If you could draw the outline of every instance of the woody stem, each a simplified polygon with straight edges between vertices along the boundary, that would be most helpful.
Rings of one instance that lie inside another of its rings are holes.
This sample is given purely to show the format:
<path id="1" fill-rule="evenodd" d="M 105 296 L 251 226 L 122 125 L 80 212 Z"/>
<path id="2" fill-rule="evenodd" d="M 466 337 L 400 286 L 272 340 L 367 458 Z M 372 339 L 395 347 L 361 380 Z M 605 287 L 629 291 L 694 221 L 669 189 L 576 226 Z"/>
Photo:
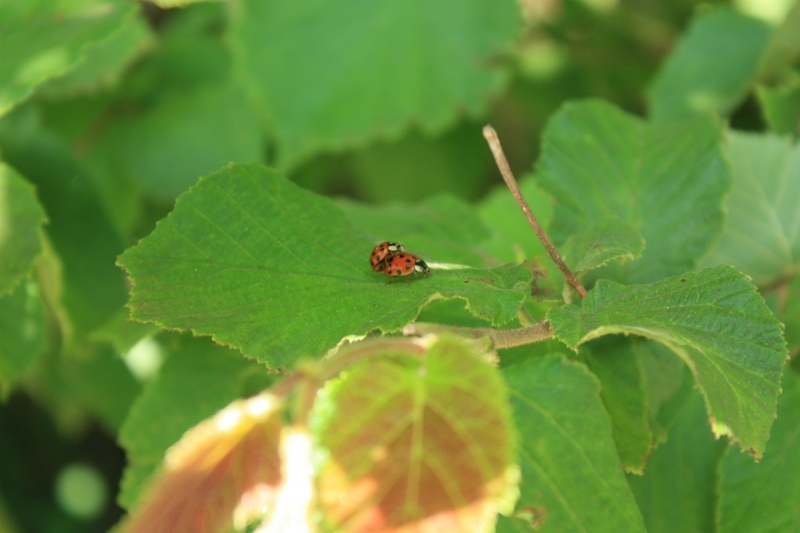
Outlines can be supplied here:
<path id="1" fill-rule="evenodd" d="M 588 293 L 577 279 L 561 258 L 532 212 L 529 205 L 523 196 L 506 158 L 496 132 L 492 126 L 486 125 L 483 129 L 483 134 L 488 143 L 501 174 L 506 183 L 537 236 L 567 280 L 576 290 L 582 298 Z"/>

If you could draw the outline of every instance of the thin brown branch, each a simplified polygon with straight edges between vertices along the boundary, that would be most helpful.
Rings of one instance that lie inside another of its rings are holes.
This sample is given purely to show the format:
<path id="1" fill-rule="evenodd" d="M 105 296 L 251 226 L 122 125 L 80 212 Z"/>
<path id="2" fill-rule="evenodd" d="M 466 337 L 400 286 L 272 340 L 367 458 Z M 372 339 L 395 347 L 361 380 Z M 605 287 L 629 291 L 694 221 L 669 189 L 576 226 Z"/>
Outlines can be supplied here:
<path id="1" fill-rule="evenodd" d="M 496 132 L 492 126 L 486 125 L 483 129 L 483 134 L 487 141 L 503 178 L 534 231 L 552 258 L 567 280 L 576 290 L 582 298 L 588 293 L 580 283 L 561 258 L 542 228 L 523 196 L 514 177 L 504 153 Z"/>
<path id="2" fill-rule="evenodd" d="M 553 332 L 548 323 L 543 320 L 531 326 L 505 330 L 489 328 L 474 328 L 449 326 L 438 324 L 420 322 L 407 325 L 403 330 L 403 335 L 420 335 L 444 333 L 448 332 L 469 338 L 488 338 L 495 349 L 509 348 L 543 341 L 552 338 Z"/>

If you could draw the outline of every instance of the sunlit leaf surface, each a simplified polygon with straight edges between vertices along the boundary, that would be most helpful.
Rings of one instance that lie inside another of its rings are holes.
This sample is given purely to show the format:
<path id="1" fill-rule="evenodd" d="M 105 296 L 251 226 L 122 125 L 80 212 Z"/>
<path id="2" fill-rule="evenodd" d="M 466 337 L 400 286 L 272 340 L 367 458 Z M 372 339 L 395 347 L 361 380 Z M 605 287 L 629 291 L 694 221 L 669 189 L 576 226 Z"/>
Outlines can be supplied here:
<path id="1" fill-rule="evenodd" d="M 647 245 L 640 259 L 625 264 L 606 267 L 601 277 L 615 276 L 619 281 L 650 282 L 691 270 L 721 231 L 724 218 L 722 204 L 730 183 L 730 171 L 723 152 L 722 129 L 710 116 L 665 124 L 645 122 L 602 101 L 584 101 L 567 104 L 551 118 L 544 132 L 542 154 L 537 165 L 537 177 L 540 183 L 556 200 L 550 234 L 556 244 L 562 243 L 571 235 L 585 230 L 593 222 L 611 217 L 619 218 L 643 237 Z"/>
<path id="2" fill-rule="evenodd" d="M 485 112 L 486 98 L 504 85 L 505 71 L 491 65 L 491 56 L 500 52 L 516 35 L 520 23 L 519 8 L 514 1 L 452 0 L 433 2 L 393 2 L 305 0 L 289 2 L 278 0 L 241 2 L 241 12 L 234 33 L 239 59 L 252 94 L 279 138 L 281 162 L 290 163 L 318 149 L 335 149 L 364 143 L 374 136 L 397 137 L 414 122 L 426 132 L 441 131 L 455 120 L 458 107 L 473 115 Z"/>
<path id="3" fill-rule="evenodd" d="M 730 533 L 745 531 L 756 533 L 765 533 L 773 531 L 790 531 L 795 529 L 800 519 L 800 481 L 796 473 L 800 470 L 800 378 L 795 371 L 787 370 L 782 382 L 783 390 L 778 402 L 778 415 L 762 461 L 756 464 L 749 455 L 735 450 L 729 450 L 721 464 L 718 491 L 720 495 L 719 510 L 719 532 Z"/>
<path id="4" fill-rule="evenodd" d="M 460 297 L 467 300 L 469 311 L 496 324 L 506 323 L 516 315 L 530 289 L 531 271 L 526 265 L 506 265 L 491 269 L 464 268 L 436 263 L 435 251 L 424 257 L 433 272 L 427 277 L 393 279 L 371 270 L 369 256 L 376 243 L 352 225 L 332 201 L 296 187 L 275 172 L 257 164 L 233 165 L 204 178 L 177 201 L 175 209 L 149 236 L 123 254 L 119 261 L 128 272 L 133 283 L 130 305 L 133 318 L 175 328 L 189 329 L 233 346 L 275 368 L 289 364 L 302 356 L 321 356 L 348 335 L 362 335 L 374 329 L 393 332 L 415 319 L 420 308 L 431 299 Z"/>
<path id="5" fill-rule="evenodd" d="M 426 351 L 408 342 L 405 348 L 396 344 L 380 357 L 363 362 L 344 372 L 341 378 L 327 385 L 315 408 L 314 434 L 325 453 L 319 472 L 320 504 L 330 523 L 347 531 L 368 532 L 492 532 L 498 510 L 508 511 L 516 496 L 517 471 L 513 461 L 514 440 L 505 386 L 498 371 L 479 358 L 463 341 L 442 337 Z"/>
<path id="6" fill-rule="evenodd" d="M 774 417 L 781 372 L 788 354 L 780 326 L 750 281 L 732 267 L 725 265 L 647 285 L 625 286 L 602 279 L 583 301 L 582 307 L 570 305 L 551 309 L 547 316 L 558 338 L 573 348 L 590 339 L 613 333 L 637 334 L 661 342 L 679 355 L 694 373 L 698 385 L 705 398 L 715 434 L 730 436 L 757 458 L 762 455 Z"/>
<path id="7" fill-rule="evenodd" d="M 772 135 L 731 132 L 728 141 L 733 174 L 733 187 L 727 203 L 729 212 L 724 230 L 711 255 L 703 260 L 704 265 L 732 264 L 750 276 L 757 285 L 765 286 L 782 279 L 789 279 L 800 270 L 800 181 L 800 146 L 790 138 Z"/>
<path id="8" fill-rule="evenodd" d="M 511 392 L 511 402 L 519 438 L 518 456 L 522 472 L 521 495 L 512 517 L 500 519 L 498 531 L 502 533 L 535 531 L 550 532 L 616 532 L 645 533 L 643 521 L 625 480 L 612 435 L 611 426 L 599 394 L 601 385 L 583 365 L 566 361 L 563 356 L 555 354 L 532 359 L 522 364 L 505 368 L 503 372 Z"/>
<path id="9" fill-rule="evenodd" d="M 219 533 L 232 525 L 237 507 L 242 518 L 253 515 L 239 506 L 255 507 L 265 514 L 271 513 L 282 477 L 279 447 L 282 422 L 280 414 L 280 402 L 272 395 L 266 393 L 250 399 L 235 402 L 188 432 L 167 454 L 159 476 L 119 530 L 126 533 L 167 533 L 172 532 Z"/>

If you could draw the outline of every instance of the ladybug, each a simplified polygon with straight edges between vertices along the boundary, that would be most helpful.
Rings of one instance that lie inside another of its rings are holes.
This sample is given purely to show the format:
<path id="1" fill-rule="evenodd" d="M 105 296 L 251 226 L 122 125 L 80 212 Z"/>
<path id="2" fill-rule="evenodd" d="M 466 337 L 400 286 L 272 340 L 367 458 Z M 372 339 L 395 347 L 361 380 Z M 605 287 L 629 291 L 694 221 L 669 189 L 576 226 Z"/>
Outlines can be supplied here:
<path id="1" fill-rule="evenodd" d="M 394 255 L 405 251 L 405 249 L 402 245 L 395 242 L 382 242 L 373 249 L 370 259 L 372 269 L 376 272 L 380 272 L 384 270 L 387 259 L 391 258 Z"/>
<path id="2" fill-rule="evenodd" d="M 383 273 L 388 276 L 395 277 L 421 273 L 426 276 L 430 273 L 430 269 L 422 259 L 413 254 L 401 252 L 391 256 L 385 261 L 385 265 L 383 269 Z"/>

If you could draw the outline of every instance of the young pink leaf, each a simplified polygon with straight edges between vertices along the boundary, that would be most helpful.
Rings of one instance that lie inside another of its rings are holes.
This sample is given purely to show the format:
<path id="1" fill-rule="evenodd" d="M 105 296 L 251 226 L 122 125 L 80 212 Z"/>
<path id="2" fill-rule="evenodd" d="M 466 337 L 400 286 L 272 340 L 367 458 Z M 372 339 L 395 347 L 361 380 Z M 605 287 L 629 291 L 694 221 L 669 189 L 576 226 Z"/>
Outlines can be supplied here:
<path id="1" fill-rule="evenodd" d="M 342 378 L 329 384 L 317 400 L 312 428 L 320 446 L 328 453 L 319 471 L 319 502 L 331 524 L 348 532 L 492 532 L 498 511 L 510 510 L 516 498 L 517 468 L 513 460 L 514 441 L 506 389 L 498 371 L 483 360 L 463 341 L 443 337 L 422 354 L 387 347 L 386 357 L 366 361 L 346 371 Z"/>
<path id="2" fill-rule="evenodd" d="M 270 514 L 275 504 L 277 492 L 282 479 L 279 447 L 281 432 L 280 402 L 268 393 L 250 399 L 237 401 L 192 429 L 167 453 L 163 470 L 137 508 L 133 510 L 120 530 L 125 533 L 219 533 L 233 526 L 242 527 L 249 521 Z"/>

